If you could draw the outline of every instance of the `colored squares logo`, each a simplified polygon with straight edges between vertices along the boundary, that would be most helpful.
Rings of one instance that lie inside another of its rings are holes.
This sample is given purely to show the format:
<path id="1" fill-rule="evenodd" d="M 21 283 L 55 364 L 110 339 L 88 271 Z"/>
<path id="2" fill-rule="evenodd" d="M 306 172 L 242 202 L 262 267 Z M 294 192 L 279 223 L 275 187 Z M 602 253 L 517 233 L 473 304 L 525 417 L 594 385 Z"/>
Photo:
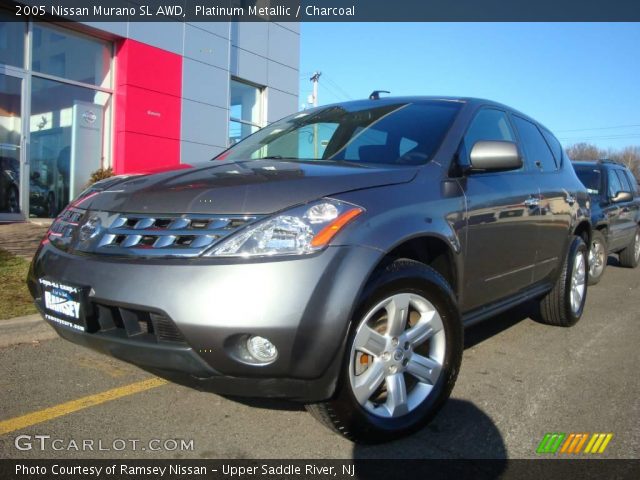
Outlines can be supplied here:
<path id="1" fill-rule="evenodd" d="M 581 453 L 588 454 L 602 454 L 605 450 L 613 437 L 613 433 L 571 433 L 567 434 L 563 433 L 546 433 L 535 452 L 541 454 L 577 454 Z"/>

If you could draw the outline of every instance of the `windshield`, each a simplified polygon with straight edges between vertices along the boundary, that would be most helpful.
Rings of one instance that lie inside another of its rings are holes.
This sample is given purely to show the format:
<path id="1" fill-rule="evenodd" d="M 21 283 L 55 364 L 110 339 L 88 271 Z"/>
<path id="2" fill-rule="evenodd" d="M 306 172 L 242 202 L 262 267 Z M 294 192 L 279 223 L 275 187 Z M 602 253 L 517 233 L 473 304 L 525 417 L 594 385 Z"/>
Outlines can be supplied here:
<path id="1" fill-rule="evenodd" d="M 601 175 L 599 169 L 595 167 L 585 166 L 576 166 L 575 169 L 576 173 L 580 180 L 585 186 L 590 194 L 595 195 L 599 195 L 601 187 Z"/>
<path id="2" fill-rule="evenodd" d="M 328 106 L 300 112 L 267 126 L 215 158 L 219 159 L 243 160 L 264 158 L 289 159 L 303 161 L 332 161 L 371 164 L 419 165 L 428 162 L 435 153 L 460 108 L 460 103 L 444 101 L 423 101 L 416 103 L 401 103 L 385 104 L 371 108 L 369 102 L 366 109 L 353 104 Z"/>

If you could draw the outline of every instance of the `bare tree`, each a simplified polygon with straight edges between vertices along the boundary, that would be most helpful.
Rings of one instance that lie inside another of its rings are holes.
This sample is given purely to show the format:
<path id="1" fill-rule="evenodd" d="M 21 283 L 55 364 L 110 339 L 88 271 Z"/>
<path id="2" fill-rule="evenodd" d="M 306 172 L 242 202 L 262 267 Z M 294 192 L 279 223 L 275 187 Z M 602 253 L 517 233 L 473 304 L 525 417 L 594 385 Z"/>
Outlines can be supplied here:
<path id="1" fill-rule="evenodd" d="M 604 158 L 605 154 L 605 151 L 600 149 L 596 146 L 585 142 L 581 142 L 570 146 L 566 149 L 567 154 L 572 160 L 579 161 L 583 161 L 588 160 L 595 161 Z"/>

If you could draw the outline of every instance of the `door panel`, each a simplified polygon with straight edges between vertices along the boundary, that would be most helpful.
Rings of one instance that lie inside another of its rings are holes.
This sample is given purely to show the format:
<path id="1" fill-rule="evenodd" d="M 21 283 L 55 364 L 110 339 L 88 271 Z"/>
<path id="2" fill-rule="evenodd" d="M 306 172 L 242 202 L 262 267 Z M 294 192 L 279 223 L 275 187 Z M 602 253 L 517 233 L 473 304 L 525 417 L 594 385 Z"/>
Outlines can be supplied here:
<path id="1" fill-rule="evenodd" d="M 0 73 L 0 214 L 19 214 L 21 210 L 20 203 L 21 141 L 22 137 L 22 79 Z"/>
<path id="2" fill-rule="evenodd" d="M 624 212 L 625 202 L 618 203 L 614 203 L 610 200 L 615 196 L 617 192 L 625 190 L 620 178 L 616 173 L 615 169 L 611 168 L 607 170 L 607 206 L 603 209 L 609 220 L 609 249 L 613 251 L 619 250 L 627 246 L 630 241 L 629 227 L 633 225 L 625 215 L 629 212 Z"/>
<path id="3" fill-rule="evenodd" d="M 471 175 L 463 182 L 467 203 L 465 263 L 465 283 L 463 309 L 467 311 L 518 292 L 532 283 L 534 267 L 536 260 L 538 206 L 528 206 L 526 201 L 538 198 L 538 187 L 532 174 L 523 171 L 510 173 Z"/>
<path id="4" fill-rule="evenodd" d="M 563 258 L 568 244 L 569 232 L 571 228 L 572 216 L 572 209 L 574 204 L 576 192 L 570 192 L 571 186 L 567 184 L 567 177 L 560 172 L 555 173 L 539 173 L 540 197 L 540 208 L 538 220 L 539 234 L 538 258 L 534 277 L 534 281 L 541 281 L 555 276 L 559 266 L 563 265 Z"/>
<path id="5" fill-rule="evenodd" d="M 636 229 L 636 222 L 638 207 L 637 203 L 633 200 L 630 201 L 618 203 L 619 213 L 617 220 L 619 224 L 620 238 L 620 247 L 624 248 L 634 240 Z M 634 190 L 629 182 L 624 170 L 618 169 L 610 171 L 610 174 L 616 174 L 620 183 L 622 191 L 628 192 L 633 195 Z"/>

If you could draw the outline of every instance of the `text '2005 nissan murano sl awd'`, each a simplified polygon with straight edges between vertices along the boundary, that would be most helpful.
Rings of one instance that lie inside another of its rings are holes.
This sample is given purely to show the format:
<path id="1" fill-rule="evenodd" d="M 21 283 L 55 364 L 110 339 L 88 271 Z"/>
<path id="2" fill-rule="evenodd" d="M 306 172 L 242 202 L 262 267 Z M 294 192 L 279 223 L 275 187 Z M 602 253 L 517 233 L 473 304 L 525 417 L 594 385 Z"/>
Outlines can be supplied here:
<path id="1" fill-rule="evenodd" d="M 283 398 L 303 402 L 319 421 L 352 440 L 371 443 L 393 439 L 423 427 L 448 398 L 457 376 L 463 349 L 463 328 L 527 300 L 539 300 L 542 322 L 569 327 L 581 318 L 587 291 L 587 246 L 590 240 L 589 197 L 556 138 L 538 122 L 506 106 L 479 99 L 412 97 L 357 101 L 306 110 L 265 127 L 202 166 L 151 175 L 118 176 L 96 183 L 72 202 L 56 219 L 39 248 L 29 274 L 29 288 L 44 318 L 66 339 L 109 354 L 167 378 L 225 395 Z"/>

